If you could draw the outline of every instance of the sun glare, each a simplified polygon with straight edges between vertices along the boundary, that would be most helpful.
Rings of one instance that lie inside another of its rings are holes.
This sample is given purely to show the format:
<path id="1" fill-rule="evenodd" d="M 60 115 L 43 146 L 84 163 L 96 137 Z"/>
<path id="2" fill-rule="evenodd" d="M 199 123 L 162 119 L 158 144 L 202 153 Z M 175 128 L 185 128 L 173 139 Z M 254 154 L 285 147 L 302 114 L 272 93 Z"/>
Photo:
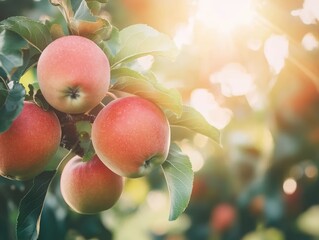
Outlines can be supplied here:
<path id="1" fill-rule="evenodd" d="M 310 24 L 314 24 L 319 21 L 319 1 L 317 0 L 304 0 L 303 7 L 302 9 L 293 10 L 291 13 L 293 16 L 299 16 L 303 23 L 308 25 Z"/>
<path id="2" fill-rule="evenodd" d="M 283 184 L 283 189 L 285 193 L 289 195 L 289 194 L 293 194 L 296 190 L 297 188 L 297 184 L 296 180 L 292 178 L 289 178 L 285 180 Z"/>
<path id="3" fill-rule="evenodd" d="M 232 96 L 239 96 L 244 95 L 254 90 L 255 88 L 253 77 L 246 71 L 245 67 L 238 63 L 230 63 L 223 67 L 221 71 L 214 73 L 210 76 L 210 82 L 214 84 L 220 83 L 221 87 L 222 94 L 229 97 Z"/>
<path id="4" fill-rule="evenodd" d="M 288 58 L 289 52 L 289 44 L 288 40 L 285 36 L 277 35 L 271 35 L 266 41 L 264 47 L 264 53 L 268 63 L 271 68 L 274 72 L 275 74 L 279 74 L 283 67 L 284 67 L 287 56 Z"/>
<path id="5" fill-rule="evenodd" d="M 191 94 L 190 102 L 191 106 L 192 106 L 197 110 L 206 118 L 208 122 L 217 128 L 220 129 L 224 128 L 230 121 L 232 117 L 232 112 L 230 109 L 226 108 L 220 106 L 216 100 L 213 94 L 206 89 L 201 89 L 197 88 L 199 89 L 194 89 Z"/>
<path id="6" fill-rule="evenodd" d="M 303 38 L 302 41 L 302 45 L 307 51 L 311 51 L 317 48 L 318 48 L 319 44 L 318 41 L 315 36 L 311 33 L 307 33 Z"/>
<path id="7" fill-rule="evenodd" d="M 240 1 L 236 0 L 198 0 L 198 7 L 197 11 L 196 16 L 202 23 L 210 27 L 218 29 L 224 32 L 229 32 L 233 30 L 238 26 L 248 24 L 253 18 L 254 13 L 251 4 L 251 0 L 244 0 Z"/>

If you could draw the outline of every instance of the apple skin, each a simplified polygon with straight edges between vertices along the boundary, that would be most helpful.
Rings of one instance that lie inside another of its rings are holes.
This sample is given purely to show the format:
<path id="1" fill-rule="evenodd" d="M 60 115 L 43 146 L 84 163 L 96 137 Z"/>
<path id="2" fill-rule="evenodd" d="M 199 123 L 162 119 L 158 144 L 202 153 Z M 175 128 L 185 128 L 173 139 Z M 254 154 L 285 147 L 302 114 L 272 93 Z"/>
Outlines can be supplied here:
<path id="1" fill-rule="evenodd" d="M 39 107 L 34 103 L 25 101 L 22 111 L 18 117 L 13 122 L 8 130 L 0 134 L 0 175 L 11 179 L 22 180 L 27 180 L 34 177 L 44 170 L 45 167 L 56 152 L 59 146 L 61 138 L 61 127 L 58 119 L 56 115 L 53 111 L 45 111 Z"/>
<path id="2" fill-rule="evenodd" d="M 94 214 L 111 208 L 117 201 L 120 197 L 123 189 L 123 179 L 121 176 L 117 175 L 110 170 L 101 162 L 99 158 L 95 155 L 92 159 L 85 163 L 80 156 L 76 156 L 69 160 L 63 169 L 60 180 L 60 187 L 62 195 L 66 203 L 76 212 L 83 214 Z"/>
<path id="3" fill-rule="evenodd" d="M 151 170 L 160 165 L 165 161 L 168 155 L 170 143 L 170 127 L 166 117 L 160 108 L 152 102 L 137 96 L 131 96 L 114 100 L 101 110 L 98 114 L 92 126 L 92 141 L 94 149 L 101 160 L 106 166 L 119 175 L 130 178 L 136 178 L 148 174 Z"/>
<path id="4" fill-rule="evenodd" d="M 108 59 L 103 51 L 92 41 L 84 37 L 71 35 L 58 38 L 47 46 L 42 53 L 39 59 L 37 69 L 37 74 L 40 88 L 44 97 L 51 106 L 62 112 L 73 114 L 86 112 L 95 107 L 105 96 L 108 90 L 110 82 L 110 67 Z"/>

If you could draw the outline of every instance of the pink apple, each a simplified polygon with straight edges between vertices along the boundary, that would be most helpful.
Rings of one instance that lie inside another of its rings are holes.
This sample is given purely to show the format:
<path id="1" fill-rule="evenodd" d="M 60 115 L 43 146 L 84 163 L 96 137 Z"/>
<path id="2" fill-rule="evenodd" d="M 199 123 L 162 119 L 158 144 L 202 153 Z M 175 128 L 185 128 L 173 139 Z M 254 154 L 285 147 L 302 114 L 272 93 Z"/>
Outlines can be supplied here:
<path id="1" fill-rule="evenodd" d="M 140 97 L 133 96 L 118 99 L 111 102 L 99 112 L 92 126 L 92 142 L 96 152 L 102 162 L 117 174 L 127 177 L 139 177 L 148 174 L 151 170 L 164 162 L 168 155 L 170 140 L 170 127 L 165 115 L 159 107 L 153 103 Z"/>
<path id="2" fill-rule="evenodd" d="M 34 177 L 44 170 L 45 167 L 56 152 L 59 146 L 61 138 L 61 129 L 59 121 L 54 112 L 50 111 L 45 111 L 32 102 L 24 102 L 24 106 L 20 114 L 14 121 L 10 128 L 3 133 L 0 133 L 0 175 L 9 178 L 20 180 L 26 180 Z"/>
<path id="3" fill-rule="evenodd" d="M 108 59 L 103 51 L 92 41 L 84 37 L 71 35 L 62 37 L 55 40 L 46 47 L 39 58 L 37 69 L 37 74 L 40 88 L 44 97 L 48 103 L 58 110 L 67 113 L 84 113 L 95 107 L 104 97 L 108 91 L 110 80 L 110 67 Z"/>
<path id="4" fill-rule="evenodd" d="M 123 190 L 123 179 L 114 173 L 105 166 L 96 155 L 92 159 L 87 162 L 82 161 L 82 158 L 78 156 L 73 157 L 65 166 L 62 171 L 60 182 L 60 187 L 62 195 L 67 204 L 76 212 L 84 214 L 94 214 L 111 208 L 118 200 Z"/>

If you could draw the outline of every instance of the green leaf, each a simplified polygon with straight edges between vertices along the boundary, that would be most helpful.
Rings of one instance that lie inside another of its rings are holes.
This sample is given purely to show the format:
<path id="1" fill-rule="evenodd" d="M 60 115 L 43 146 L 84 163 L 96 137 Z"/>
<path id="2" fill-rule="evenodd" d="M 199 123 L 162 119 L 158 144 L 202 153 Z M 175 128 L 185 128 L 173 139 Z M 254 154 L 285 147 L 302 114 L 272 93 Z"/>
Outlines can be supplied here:
<path id="1" fill-rule="evenodd" d="M 174 59 L 177 55 L 178 51 L 173 41 L 166 35 L 146 25 L 142 24 L 136 24 L 125 28 L 119 32 L 119 46 L 114 57 L 111 62 L 111 67 L 113 68 L 118 65 L 124 62 L 130 61 L 143 56 L 148 55 L 159 56 L 163 56 L 168 57 Z M 113 42 L 110 43 L 114 46 Z M 107 41 L 106 44 L 110 44 Z"/>
<path id="2" fill-rule="evenodd" d="M 92 141 L 88 141 L 84 142 L 82 140 L 81 145 L 82 147 L 85 146 L 84 149 L 83 161 L 88 161 L 92 159 L 96 153 L 92 143 Z"/>
<path id="3" fill-rule="evenodd" d="M 188 156 L 182 154 L 181 149 L 177 145 L 173 143 L 170 147 L 170 151 L 167 159 L 162 165 L 163 172 L 167 183 L 170 195 L 170 202 L 171 204 L 169 218 L 170 221 L 175 220 L 182 214 L 188 205 L 191 195 L 193 184 L 194 174 L 192 170 L 192 166 Z"/>
<path id="4" fill-rule="evenodd" d="M 133 70 L 126 68 L 121 68 L 117 69 L 113 69 L 111 72 L 112 79 L 112 83 L 111 89 L 137 95 L 153 102 L 159 106 L 164 110 L 171 110 L 174 114 L 179 115 L 182 113 L 182 100 L 179 92 L 174 89 L 168 89 L 166 88 L 155 80 L 151 78 L 148 79 L 143 75 Z"/>
<path id="5" fill-rule="evenodd" d="M 112 26 L 107 20 L 93 14 L 86 1 L 82 0 L 80 5 L 75 12 L 74 18 L 71 19 L 70 26 L 72 33 L 78 35 L 83 36 L 92 40 L 98 43 L 105 40 L 109 39 L 112 30 Z"/>
<path id="6" fill-rule="evenodd" d="M 0 31 L 0 68 L 1 66 L 8 76 L 9 75 L 11 74 L 13 69 L 22 65 L 23 63 L 23 59 L 22 48 L 26 48 L 27 44 L 25 40 L 24 40 L 15 33 L 10 31 Z"/>
<path id="7" fill-rule="evenodd" d="M 1 109 L 3 105 L 4 105 L 9 92 L 9 89 L 4 79 L 0 76 L 0 109 Z"/>
<path id="8" fill-rule="evenodd" d="M 39 22 L 23 16 L 14 16 L 0 22 L 0 32 L 2 28 L 3 29 L 12 31 L 18 34 L 30 44 L 41 52 L 42 52 L 47 45 L 52 41 L 51 36 L 49 30 L 46 25 Z"/>
<path id="9" fill-rule="evenodd" d="M 62 5 L 63 0 L 49 0 L 51 4 L 55 6 L 59 6 Z"/>
<path id="10" fill-rule="evenodd" d="M 39 232 L 40 219 L 45 198 L 48 188 L 57 170 L 52 170 L 54 171 L 49 171 L 43 172 L 33 179 L 33 185 L 29 191 L 24 197 L 21 201 L 19 207 L 19 213 L 17 221 L 17 240 L 35 240 L 38 238 Z"/>
<path id="11" fill-rule="evenodd" d="M 193 108 L 189 106 L 183 106 L 183 110 L 181 116 L 179 117 L 172 113 L 168 112 L 166 114 L 170 123 L 171 126 L 174 126 L 183 127 L 206 136 L 208 137 L 217 143 L 220 144 L 220 131 L 216 128 L 207 122 L 207 121 L 198 111 Z"/>
<path id="12" fill-rule="evenodd" d="M 51 108 L 52 108 L 48 102 L 47 102 L 43 96 L 39 86 L 39 84 L 38 82 L 34 82 L 34 83 L 28 85 L 29 90 L 26 96 L 26 100 L 29 101 L 31 100 L 32 101 L 38 105 L 40 107 L 46 111 L 47 111 Z"/>
<path id="13" fill-rule="evenodd" d="M 84 0 L 81 1 L 80 5 L 76 11 L 74 17 L 76 19 L 86 21 L 90 21 L 92 22 L 96 21 L 96 17 L 93 16 L 88 6 L 86 1 Z"/>
<path id="14" fill-rule="evenodd" d="M 25 90 L 23 86 L 22 85 L 17 83 L 13 87 L 13 88 L 8 90 L 8 94 L 5 101 L 4 105 L 0 108 L 0 133 L 6 131 L 11 125 L 13 121 L 20 113 L 22 111 L 24 98 L 25 94 Z"/>
<path id="15" fill-rule="evenodd" d="M 87 0 L 87 2 L 94 2 L 95 1 L 101 3 L 108 3 L 109 0 Z"/>
<path id="16" fill-rule="evenodd" d="M 83 157 L 83 161 L 88 161 L 92 159 L 95 154 L 95 150 L 93 147 L 91 139 L 91 130 L 92 126 L 90 122 L 88 121 L 80 121 L 76 122 L 76 129 L 79 136 L 79 144 L 81 148 L 82 148 L 84 153 Z"/>
<path id="17" fill-rule="evenodd" d="M 110 63 L 114 62 L 114 58 L 116 54 L 119 50 L 120 48 L 119 35 L 119 31 L 116 27 L 112 27 L 112 28 L 109 39 L 108 41 L 103 41 L 98 43 L 98 44 L 100 47 L 105 53 L 107 55 L 110 62 Z"/>
<path id="18" fill-rule="evenodd" d="M 14 71 L 11 77 L 11 80 L 15 81 L 19 81 L 21 77 L 28 69 L 36 64 L 40 56 L 40 52 L 37 51 L 34 47 L 30 46 L 28 49 L 24 49 L 22 50 L 23 54 L 23 64 L 20 66 L 14 69 Z"/>

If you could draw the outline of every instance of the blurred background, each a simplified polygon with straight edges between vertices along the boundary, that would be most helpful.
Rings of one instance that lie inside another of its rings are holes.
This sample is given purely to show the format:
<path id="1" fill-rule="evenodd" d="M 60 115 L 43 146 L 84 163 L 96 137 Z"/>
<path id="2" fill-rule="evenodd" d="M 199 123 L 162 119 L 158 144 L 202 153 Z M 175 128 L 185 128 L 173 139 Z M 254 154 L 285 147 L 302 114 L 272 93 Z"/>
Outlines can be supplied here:
<path id="1" fill-rule="evenodd" d="M 160 171 L 146 177 L 127 181 L 123 195 L 115 207 L 98 215 L 84 216 L 71 212 L 60 196 L 58 177 L 54 180 L 46 199 L 41 222 L 40 239 L 48 240 L 65 239 L 132 240 L 285 240 L 319 240 L 319 93 L 319 0 L 167 0 L 109 0 L 106 10 L 112 23 L 120 29 L 135 23 L 145 23 L 171 36 L 180 50 L 177 60 L 173 63 L 160 58 L 144 57 L 135 62 L 143 69 L 151 69 L 165 86 L 178 89 L 182 95 L 184 102 L 192 106 L 202 113 L 210 123 L 221 130 L 223 148 L 219 147 L 204 136 L 173 129 L 175 138 L 184 152 L 189 155 L 195 174 L 192 196 L 188 207 L 183 215 L 173 222 L 168 222 L 169 198 L 167 189 Z M 15 239 L 15 224 L 19 202 L 32 183 L 14 182 L 0 178 L 0 239 L 8 240 Z M 36 19 L 46 16 L 57 18 L 60 14 L 45 0 L 0 0 L 0 20 L 15 15 L 24 15 Z M 28 80 L 35 77 L 31 71 L 23 77 Z"/>

